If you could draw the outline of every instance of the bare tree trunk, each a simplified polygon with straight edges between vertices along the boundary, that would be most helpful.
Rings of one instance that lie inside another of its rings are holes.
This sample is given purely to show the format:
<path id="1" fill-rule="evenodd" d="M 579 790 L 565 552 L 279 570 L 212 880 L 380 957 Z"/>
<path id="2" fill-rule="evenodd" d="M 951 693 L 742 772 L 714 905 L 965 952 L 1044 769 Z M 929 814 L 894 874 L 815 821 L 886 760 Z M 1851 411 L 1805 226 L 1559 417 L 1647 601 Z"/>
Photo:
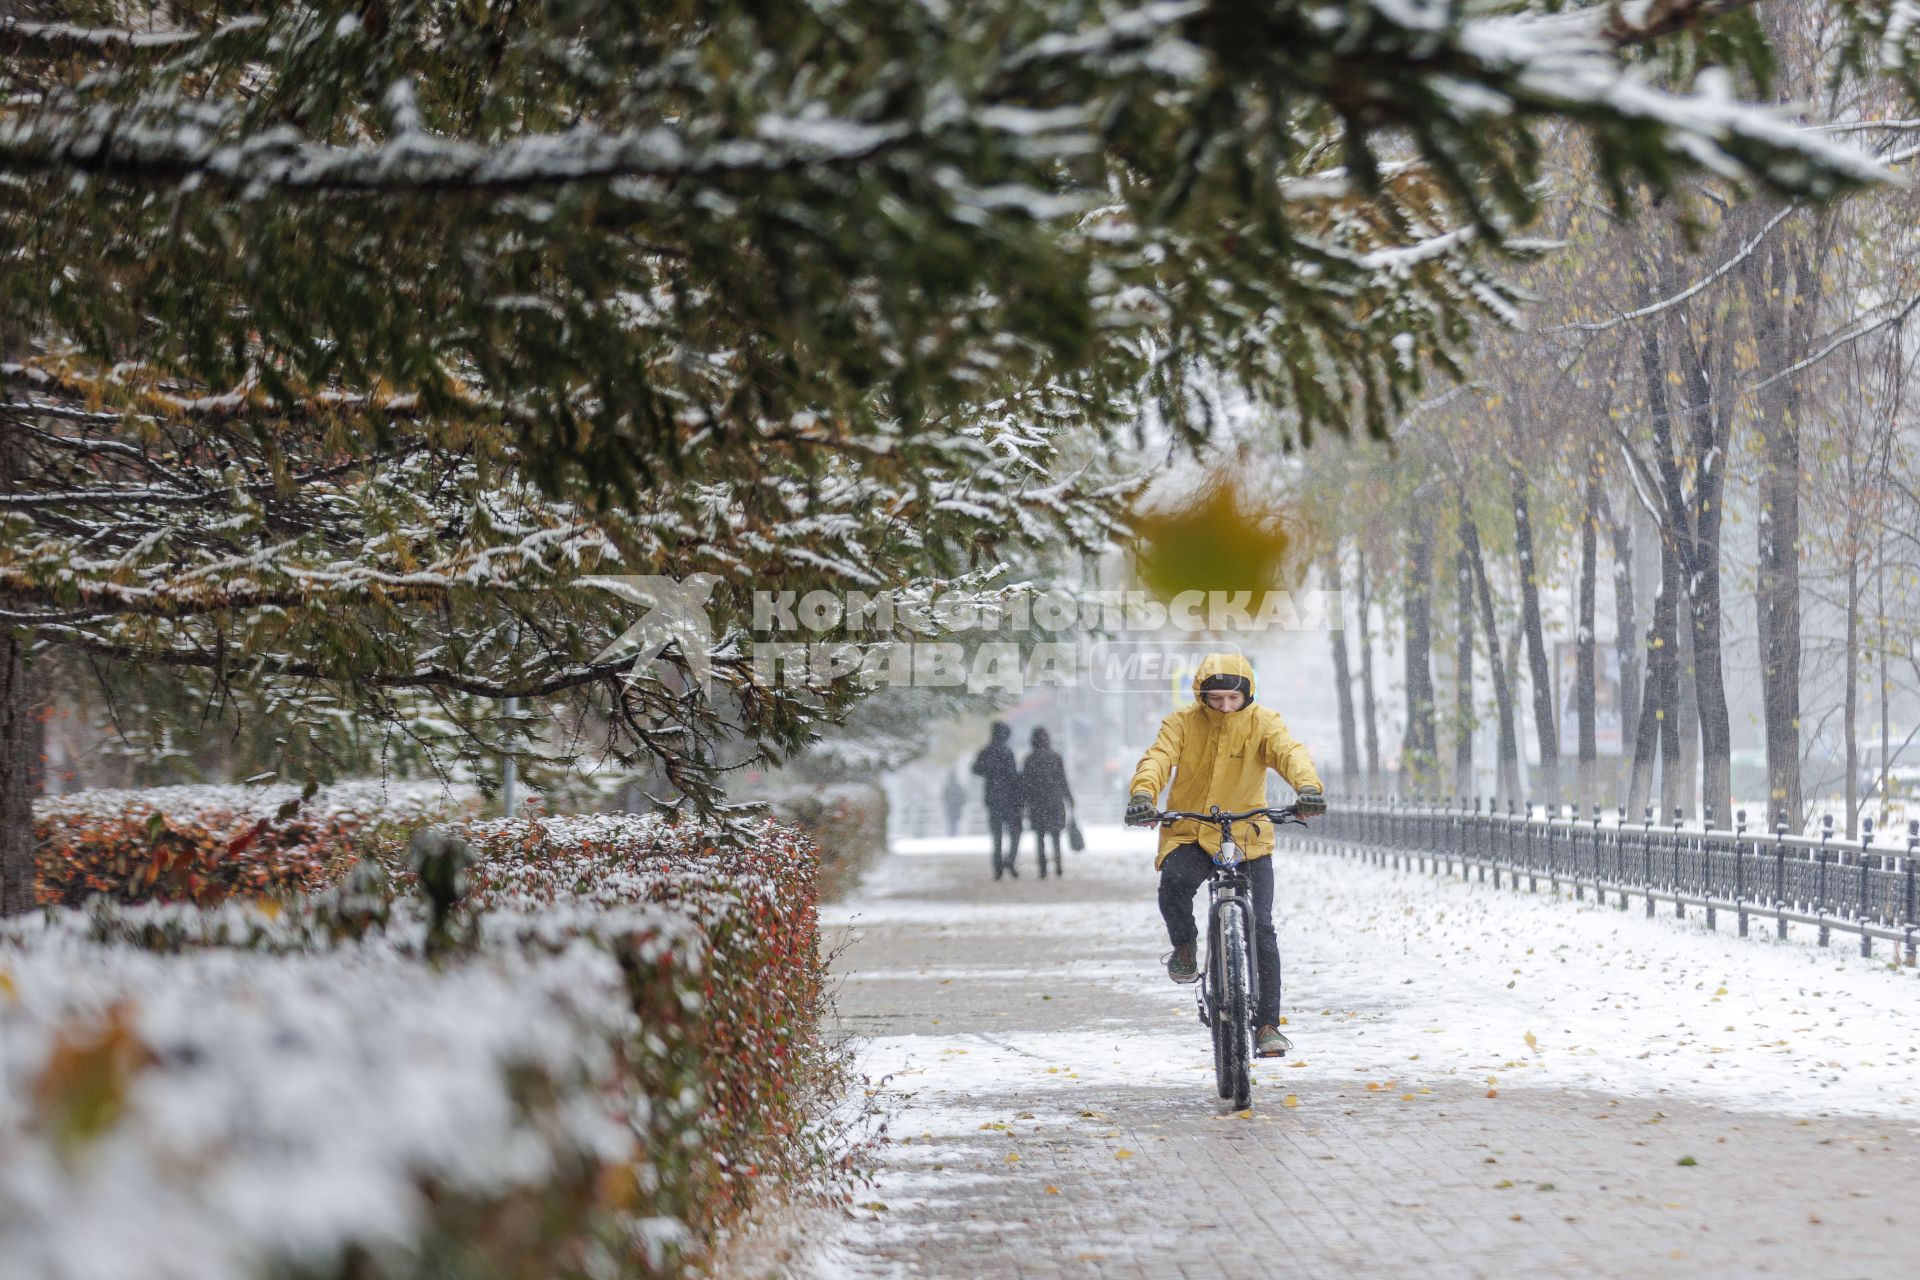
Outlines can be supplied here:
<path id="1" fill-rule="evenodd" d="M 1723 353 L 1717 371 L 1712 366 L 1711 343 L 1703 343 L 1692 361 L 1687 382 L 1696 404 L 1690 442 L 1694 486 L 1686 521 L 1690 542 L 1688 591 L 1695 690 L 1702 769 L 1701 797 L 1704 813 L 1722 825 L 1730 825 L 1731 791 L 1731 731 L 1722 648 L 1721 538 L 1724 482 L 1729 445 L 1731 410 L 1728 402 L 1734 394 L 1728 358 Z"/>
<path id="2" fill-rule="evenodd" d="M 1358 732 L 1352 690 L 1346 634 L 1344 626 L 1344 596 L 1340 547 L 1336 545 L 1327 561 L 1327 586 L 1342 602 L 1341 624 L 1332 628 L 1330 634 L 1336 683 L 1342 768 L 1341 789 L 1348 794 L 1353 791 L 1360 776 Z"/>
<path id="3" fill-rule="evenodd" d="M 1679 640 L 1678 610 L 1681 591 L 1678 555 L 1668 548 L 1663 555 L 1661 595 L 1665 603 L 1660 651 L 1662 655 L 1658 709 L 1656 713 L 1661 759 L 1661 801 L 1657 816 L 1663 816 L 1674 808 L 1691 805 L 1693 790 L 1691 774 L 1682 744 L 1683 688 L 1683 657 Z"/>
<path id="4" fill-rule="evenodd" d="M 1407 706 L 1407 728 L 1403 744 L 1401 770 L 1402 787 L 1418 790 L 1431 782 L 1438 762 L 1434 718 L 1434 692 L 1431 668 L 1431 615 L 1433 528 L 1430 514 L 1417 508 L 1409 531 L 1408 564 L 1405 579 L 1406 612 L 1405 687 Z"/>
<path id="5" fill-rule="evenodd" d="M 1464 534 L 1455 555 L 1456 651 L 1455 671 L 1456 729 L 1454 768 L 1454 792 L 1463 800 L 1473 794 L 1474 783 L 1472 741 L 1475 728 L 1473 643 L 1474 637 L 1473 609 L 1474 593 L 1471 563 L 1465 550 Z"/>
<path id="6" fill-rule="evenodd" d="M 38 701 L 28 683 L 31 674 L 26 661 L 28 638 L 20 633 L 0 632 L 0 917 L 24 913 L 35 906 L 35 842 L 31 802 L 38 789 L 43 726 L 38 719 Z M 0 423 L 0 492 L 12 493 L 15 481 L 15 429 L 11 423 Z M 12 334 L 0 324 L 0 357 L 13 354 Z"/>
<path id="7" fill-rule="evenodd" d="M 1576 666 L 1574 696 L 1577 725 L 1578 782 L 1575 803 L 1584 808 L 1597 794 L 1596 677 L 1595 595 L 1597 587 L 1597 526 L 1600 516 L 1600 488 L 1595 460 L 1590 460 L 1580 538 L 1579 591 L 1576 614 Z"/>
<path id="8" fill-rule="evenodd" d="M 1800 750 L 1801 615 L 1799 565 L 1800 422 L 1802 395 L 1797 379 L 1777 376 L 1756 394 L 1763 445 L 1758 491 L 1757 554 L 1755 588 L 1768 785 L 1769 823 L 1780 810 L 1795 830 L 1802 824 L 1804 800 Z M 1792 219 L 1764 252 L 1753 255 L 1741 270 L 1759 368 L 1774 373 L 1788 368 L 1809 349 L 1821 285 L 1819 273 L 1809 270 L 1808 233 Z M 1823 237 L 1832 224 L 1829 218 L 1815 234 Z"/>
<path id="9" fill-rule="evenodd" d="M 1845 652 L 1844 735 L 1845 739 L 1845 833 L 1848 839 L 1854 838 L 1859 807 L 1857 724 L 1859 665 L 1858 625 L 1859 615 L 1859 559 L 1853 530 L 1849 528 L 1847 536 L 1848 559 L 1847 572 L 1847 594 L 1844 638 Z"/>
<path id="10" fill-rule="evenodd" d="M 1661 553 L 1661 579 L 1647 636 L 1647 656 L 1644 692 L 1626 801 L 1629 813 L 1637 816 L 1652 801 L 1654 761 L 1657 755 L 1662 766 L 1661 793 L 1663 799 L 1674 794 L 1678 786 L 1678 653 L 1675 602 L 1679 589 L 1677 560 L 1663 537 Z"/>
<path id="11" fill-rule="evenodd" d="M 1559 801 L 1559 747 L 1549 657 L 1546 652 L 1539 596 L 1539 574 L 1536 564 L 1527 487 L 1519 469 L 1509 464 L 1509 479 L 1513 506 L 1522 609 L 1522 626 L 1526 637 L 1536 736 L 1540 758 L 1540 777 L 1534 781 L 1543 804 L 1554 805 Z"/>
<path id="12" fill-rule="evenodd" d="M 1374 689 L 1370 610 L 1371 596 L 1364 549 L 1359 549 L 1356 558 L 1361 690 L 1367 790 L 1369 794 L 1378 796 L 1381 785 L 1381 767 L 1376 700 Z"/>
<path id="13" fill-rule="evenodd" d="M 1877 548 L 1875 561 L 1878 632 L 1878 696 L 1880 740 L 1877 794 L 1879 798 L 1879 823 L 1884 825 L 1888 819 L 1886 807 L 1890 793 L 1890 705 L 1892 690 L 1888 670 L 1889 644 L 1885 589 L 1886 582 L 1885 521 L 1883 517 L 1878 523 Z"/>
<path id="14" fill-rule="evenodd" d="M 35 903 L 34 835 L 32 821 L 32 723 L 35 701 L 29 694 L 24 656 L 25 642 L 15 635 L 0 636 L 0 918 L 30 911 Z"/>
<path id="15" fill-rule="evenodd" d="M 1518 802 L 1521 789 L 1518 753 L 1518 739 L 1509 670 L 1502 662 L 1501 647 L 1493 603 L 1476 525 L 1463 511 L 1461 533 L 1464 553 L 1469 561 L 1479 600 L 1482 627 L 1487 643 L 1499 725 L 1496 774 L 1497 790 L 1491 801 L 1503 798 L 1511 805 Z"/>
<path id="16" fill-rule="evenodd" d="M 1638 736 L 1642 693 L 1639 632 L 1634 581 L 1632 519 L 1615 520 L 1606 490 L 1603 486 L 1600 491 L 1601 505 L 1609 524 L 1612 553 L 1616 638 L 1615 642 L 1620 675 L 1619 708 L 1622 724 L 1621 750 L 1623 757 L 1630 756 Z M 1613 791 L 1615 801 L 1624 801 L 1624 777 L 1615 776 Z"/>
<path id="17" fill-rule="evenodd" d="M 1697 682 L 1693 659 L 1694 639 L 1688 615 L 1689 610 L 1683 587 L 1676 605 L 1676 735 L 1678 744 L 1676 779 L 1670 795 L 1663 797 L 1663 818 L 1677 808 L 1684 814 L 1692 814 L 1699 790 L 1700 740 L 1700 723 Z"/>

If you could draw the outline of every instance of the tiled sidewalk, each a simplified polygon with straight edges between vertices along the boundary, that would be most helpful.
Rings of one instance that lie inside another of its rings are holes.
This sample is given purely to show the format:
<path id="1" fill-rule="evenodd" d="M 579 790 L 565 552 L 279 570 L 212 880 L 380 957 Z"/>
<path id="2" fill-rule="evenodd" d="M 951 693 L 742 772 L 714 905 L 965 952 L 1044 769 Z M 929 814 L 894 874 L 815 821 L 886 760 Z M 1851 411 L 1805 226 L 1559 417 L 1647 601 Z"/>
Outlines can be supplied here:
<path id="1" fill-rule="evenodd" d="M 1920 1256 L 1920 1138 L 1906 1120 L 1734 1109 L 1670 1096 L 1536 1087 L 1425 1073 L 1414 1059 L 1399 1077 L 1346 1078 L 1315 1063 L 1315 1025 L 1294 1027 L 1307 1068 L 1263 1063 L 1252 1116 L 1223 1115 L 1213 1095 L 1205 1041 L 1185 992 L 1153 984 L 1154 938 L 1134 907 L 1153 881 L 1126 860 L 1070 862 L 1066 881 L 994 885 L 978 872 L 985 856 L 959 853 L 890 858 L 839 918 L 854 918 L 839 1005 L 847 1029 L 871 1037 L 869 1069 L 896 1072 L 882 1089 L 897 1108 L 873 1189 L 815 1245 L 803 1271 L 820 1276 L 1055 1277 L 1716 1276 L 1879 1277 L 1905 1273 Z"/>

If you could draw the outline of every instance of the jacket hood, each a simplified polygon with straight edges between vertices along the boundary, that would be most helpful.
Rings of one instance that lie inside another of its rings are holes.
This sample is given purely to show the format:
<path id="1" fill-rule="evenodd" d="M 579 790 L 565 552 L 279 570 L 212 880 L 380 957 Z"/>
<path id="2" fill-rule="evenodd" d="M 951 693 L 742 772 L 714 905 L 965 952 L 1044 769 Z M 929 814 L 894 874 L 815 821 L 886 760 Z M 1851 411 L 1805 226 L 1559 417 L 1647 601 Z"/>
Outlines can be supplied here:
<path id="1" fill-rule="evenodd" d="M 1246 705 L 1250 705 L 1255 701 L 1256 686 L 1253 668 L 1247 659 L 1239 653 L 1217 653 L 1206 656 L 1201 662 L 1195 672 L 1192 684 L 1195 701 L 1205 706 L 1202 685 L 1208 678 L 1215 675 L 1240 676 L 1247 681 L 1248 693 Z"/>
<path id="2" fill-rule="evenodd" d="M 1047 730 L 1041 727 L 1036 727 L 1033 731 L 1031 737 L 1031 746 L 1035 749 L 1046 749 L 1050 747 L 1050 736 Z"/>
<path id="3" fill-rule="evenodd" d="M 1010 741 L 1012 734 L 1010 726 L 1002 722 L 994 722 L 991 727 L 991 741 L 995 744 L 1004 744 Z"/>

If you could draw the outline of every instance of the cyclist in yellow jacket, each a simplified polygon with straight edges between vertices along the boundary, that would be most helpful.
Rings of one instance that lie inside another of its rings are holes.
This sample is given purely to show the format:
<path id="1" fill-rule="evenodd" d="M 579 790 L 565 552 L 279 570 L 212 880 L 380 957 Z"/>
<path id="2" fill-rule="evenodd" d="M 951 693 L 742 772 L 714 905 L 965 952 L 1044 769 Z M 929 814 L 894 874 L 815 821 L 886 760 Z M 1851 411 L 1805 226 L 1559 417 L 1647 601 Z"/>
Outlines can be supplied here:
<path id="1" fill-rule="evenodd" d="M 1275 770 L 1298 793 L 1297 808 L 1302 818 L 1326 812 L 1321 782 L 1306 748 L 1293 737 L 1278 712 L 1255 704 L 1252 666 L 1239 654 L 1213 654 L 1204 659 L 1193 677 L 1194 704 L 1168 715 L 1133 775 L 1125 820 L 1133 826 L 1151 823 L 1160 791 L 1171 781 L 1169 809 L 1203 812 L 1216 805 L 1224 811 L 1242 811 L 1266 805 L 1266 771 Z M 1194 896 L 1210 877 L 1221 836 L 1216 828 L 1187 819 L 1162 827 L 1156 864 L 1160 872 L 1159 906 L 1174 948 L 1166 963 L 1171 980 L 1189 984 L 1197 979 Z M 1282 968 L 1272 916 L 1274 829 L 1269 821 L 1254 819 L 1236 825 L 1233 833 L 1246 861 L 1255 914 L 1254 946 L 1259 988 L 1256 1049 L 1260 1056 L 1282 1056 L 1291 1046 L 1278 1027 Z"/>

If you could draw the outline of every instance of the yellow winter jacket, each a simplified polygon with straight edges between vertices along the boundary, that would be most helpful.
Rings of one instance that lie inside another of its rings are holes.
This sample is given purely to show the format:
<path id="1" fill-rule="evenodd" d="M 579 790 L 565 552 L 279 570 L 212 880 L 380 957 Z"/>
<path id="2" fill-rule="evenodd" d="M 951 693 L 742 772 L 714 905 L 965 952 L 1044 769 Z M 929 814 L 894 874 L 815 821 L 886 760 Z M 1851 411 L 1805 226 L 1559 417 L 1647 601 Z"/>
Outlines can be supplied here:
<path id="1" fill-rule="evenodd" d="M 1214 674 L 1242 675 L 1253 688 L 1253 668 L 1239 654 L 1216 654 L 1203 659 L 1193 680 L 1195 703 L 1164 718 L 1155 742 L 1141 758 L 1132 779 L 1128 795 L 1148 794 L 1157 798 L 1171 776 L 1173 783 L 1164 808 L 1203 812 L 1216 805 L 1229 812 L 1250 809 L 1266 804 L 1266 771 L 1273 768 L 1296 790 L 1322 784 L 1305 747 L 1292 736 L 1279 713 L 1250 700 L 1236 713 L 1220 713 L 1207 706 L 1201 696 L 1201 683 Z M 1178 846 L 1194 841 L 1211 854 L 1221 845 L 1218 827 L 1184 819 L 1161 829 L 1156 868 Z M 1261 819 L 1234 824 L 1234 837 L 1247 860 L 1271 855 L 1275 843 L 1272 823 Z"/>

